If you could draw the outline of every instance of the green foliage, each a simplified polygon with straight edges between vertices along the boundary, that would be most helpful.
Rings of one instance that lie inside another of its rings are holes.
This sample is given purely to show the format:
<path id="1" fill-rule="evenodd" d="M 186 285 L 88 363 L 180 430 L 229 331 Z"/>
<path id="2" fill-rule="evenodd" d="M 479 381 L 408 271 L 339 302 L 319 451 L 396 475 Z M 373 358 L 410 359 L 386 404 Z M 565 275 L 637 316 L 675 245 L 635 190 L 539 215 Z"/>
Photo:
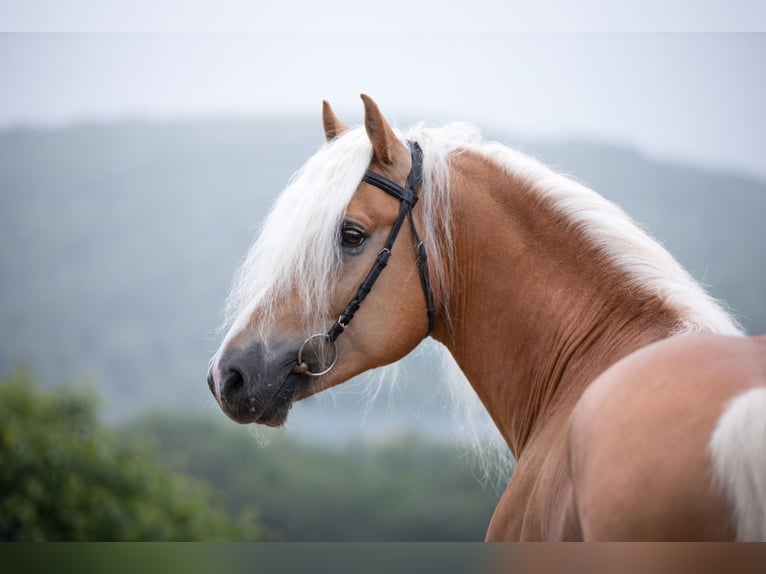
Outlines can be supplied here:
<path id="1" fill-rule="evenodd" d="M 17 370 L 0 383 L 0 540 L 172 540 L 255 539 L 262 535 L 250 512 L 241 512 L 235 522 L 215 507 L 220 503 L 209 487 L 200 481 L 157 468 L 153 451 L 134 443 L 128 443 L 98 423 L 93 396 L 70 388 L 42 389 L 30 375 Z"/>
<path id="2" fill-rule="evenodd" d="M 245 506 L 256 508 L 263 524 L 276 538 L 293 541 L 456 541 L 482 540 L 498 498 L 498 494 L 483 489 L 471 471 L 470 465 L 455 447 L 436 444 L 412 437 L 402 437 L 374 447 L 361 444 L 338 450 L 300 444 L 278 437 L 265 447 L 258 444 L 249 429 L 225 421 L 215 422 L 205 417 L 163 413 L 144 417 L 125 430 L 138 437 L 151 437 L 157 441 L 162 462 L 169 468 L 185 472 L 216 485 L 226 496 L 226 505 L 231 513 Z"/>
<path id="3" fill-rule="evenodd" d="M 146 415 L 116 430 L 99 423 L 93 394 L 70 387 L 42 388 L 28 373 L 18 370 L 0 382 L 0 540 L 204 540 L 279 539 L 295 541 L 377 540 L 414 541 L 482 540 L 498 496 L 483 489 L 456 448 L 404 436 L 373 448 L 359 444 L 343 450 L 329 449 L 277 438 L 264 448 L 252 437 L 250 429 L 204 416 L 161 413 Z"/>

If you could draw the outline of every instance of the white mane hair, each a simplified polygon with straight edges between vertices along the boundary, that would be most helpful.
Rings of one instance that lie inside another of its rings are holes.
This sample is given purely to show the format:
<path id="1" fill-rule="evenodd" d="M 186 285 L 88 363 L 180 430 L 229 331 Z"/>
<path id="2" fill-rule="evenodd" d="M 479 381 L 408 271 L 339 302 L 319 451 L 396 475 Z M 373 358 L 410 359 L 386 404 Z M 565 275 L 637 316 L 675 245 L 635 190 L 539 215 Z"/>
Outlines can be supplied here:
<path id="1" fill-rule="evenodd" d="M 443 301 L 449 298 L 448 268 L 451 257 L 450 163 L 455 156 L 466 150 L 481 154 L 512 175 L 521 179 L 553 205 L 620 269 L 624 270 L 634 284 L 659 298 L 682 319 L 678 332 L 703 332 L 742 334 L 736 322 L 699 286 L 675 259 L 617 206 L 572 179 L 559 175 L 533 158 L 495 142 L 483 142 L 479 130 L 470 124 L 454 123 L 433 129 L 420 124 L 407 131 L 406 138 L 419 142 L 423 150 L 423 185 L 421 196 L 423 235 L 428 253 L 432 280 Z M 293 177 L 275 203 L 236 278 L 226 306 L 226 324 L 246 320 L 257 305 L 261 329 L 269 326 L 276 308 L 285 297 L 298 302 L 308 334 L 325 330 L 334 319 L 327 305 L 343 261 L 338 243 L 338 230 L 347 207 L 372 159 L 372 148 L 364 129 L 357 126 L 322 146 Z M 506 471 L 511 460 L 507 449 L 475 393 L 445 348 L 438 344 L 434 346 L 443 355 L 444 375 L 459 429 L 466 431 L 468 441 L 477 448 L 484 471 Z"/>
<path id="2" fill-rule="evenodd" d="M 322 327 L 329 316 L 328 301 L 339 270 L 341 256 L 338 241 L 338 230 L 344 213 L 372 158 L 372 146 L 363 129 L 353 129 L 321 147 L 292 178 L 273 206 L 237 275 L 226 305 L 225 322 L 229 326 L 239 318 L 244 321 L 256 306 L 263 315 L 259 323 L 262 330 L 272 325 L 274 308 L 287 296 L 297 301 L 308 331 Z"/>
<path id="3" fill-rule="evenodd" d="M 743 334 L 738 322 L 712 297 L 690 275 L 661 244 L 650 236 L 619 207 L 592 190 L 572 179 L 557 173 L 533 158 L 495 142 L 488 142 L 474 149 L 503 168 L 507 172 L 527 182 L 533 190 L 541 194 L 553 207 L 561 212 L 570 225 L 583 233 L 601 253 L 628 277 L 631 285 L 659 298 L 667 309 L 677 314 L 681 323 L 675 333 L 713 333 L 735 335 Z"/>

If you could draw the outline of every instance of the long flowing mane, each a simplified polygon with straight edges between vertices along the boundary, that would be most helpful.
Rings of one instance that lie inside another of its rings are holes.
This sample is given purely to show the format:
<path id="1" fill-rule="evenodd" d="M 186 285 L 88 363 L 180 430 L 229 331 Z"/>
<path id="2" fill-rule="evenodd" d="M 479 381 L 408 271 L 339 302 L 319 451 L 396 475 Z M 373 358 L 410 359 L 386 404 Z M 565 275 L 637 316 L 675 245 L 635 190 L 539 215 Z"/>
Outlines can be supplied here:
<path id="1" fill-rule="evenodd" d="M 449 297 L 449 270 L 451 257 L 450 202 L 453 191 L 450 180 L 451 160 L 463 151 L 472 151 L 486 157 L 547 201 L 610 261 L 628 276 L 632 285 L 657 296 L 681 318 L 680 332 L 707 332 L 727 334 L 742 334 L 735 320 L 699 285 L 664 248 L 637 225 L 619 208 L 583 185 L 556 173 L 532 158 L 496 142 L 483 142 L 478 130 L 469 124 L 453 123 L 436 129 L 418 125 L 406 132 L 406 138 L 419 142 L 424 152 L 424 179 L 421 197 L 423 229 L 434 285 L 443 300 Z M 372 158 L 372 148 L 363 128 L 357 126 L 321 147 L 294 176 L 274 205 L 235 280 L 226 308 L 226 323 L 231 324 L 256 305 L 265 313 L 261 328 L 268 328 L 270 312 L 288 297 L 299 302 L 308 329 L 318 330 L 327 326 L 331 314 L 326 304 L 342 264 L 336 235 L 343 215 Z M 486 428 L 491 425 L 472 389 L 466 383 L 453 361 L 448 361 L 447 376 L 452 402 L 463 417 L 460 426 L 486 447 Z"/>
<path id="2" fill-rule="evenodd" d="M 496 142 L 479 145 L 477 150 L 517 178 L 524 179 L 532 190 L 539 193 L 575 228 L 629 278 L 630 287 L 638 288 L 658 297 L 668 309 L 675 312 L 681 321 L 677 333 L 710 333 L 742 335 L 741 328 L 730 314 L 700 286 L 660 243 L 651 237 L 618 206 L 576 181 L 555 172 L 532 158 Z"/>

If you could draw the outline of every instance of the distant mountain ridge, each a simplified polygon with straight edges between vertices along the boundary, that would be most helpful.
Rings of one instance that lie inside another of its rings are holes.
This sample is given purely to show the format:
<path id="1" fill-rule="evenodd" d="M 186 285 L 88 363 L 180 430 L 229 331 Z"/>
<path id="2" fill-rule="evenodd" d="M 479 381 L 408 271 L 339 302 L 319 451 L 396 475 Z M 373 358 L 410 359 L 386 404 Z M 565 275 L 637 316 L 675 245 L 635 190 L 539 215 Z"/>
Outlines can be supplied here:
<path id="1" fill-rule="evenodd" d="M 0 373 L 18 363 L 28 363 L 45 382 L 86 381 L 102 389 L 108 413 L 119 418 L 147 405 L 209 409 L 211 401 L 204 380 L 207 360 L 216 347 L 213 332 L 233 274 L 268 207 L 294 171 L 323 143 L 319 122 L 223 120 L 155 123 L 141 122 L 75 126 L 52 130 L 17 129 L 0 132 L 0 319 L 3 330 L 0 348 Z M 583 182 L 620 205 L 664 244 L 715 296 L 725 299 L 751 333 L 766 333 L 766 225 L 766 183 L 744 177 L 653 160 L 627 148 L 582 141 L 550 142 L 515 141 L 503 135 L 487 134 L 526 151 Z M 428 391 L 421 390 L 420 404 L 427 402 Z"/>

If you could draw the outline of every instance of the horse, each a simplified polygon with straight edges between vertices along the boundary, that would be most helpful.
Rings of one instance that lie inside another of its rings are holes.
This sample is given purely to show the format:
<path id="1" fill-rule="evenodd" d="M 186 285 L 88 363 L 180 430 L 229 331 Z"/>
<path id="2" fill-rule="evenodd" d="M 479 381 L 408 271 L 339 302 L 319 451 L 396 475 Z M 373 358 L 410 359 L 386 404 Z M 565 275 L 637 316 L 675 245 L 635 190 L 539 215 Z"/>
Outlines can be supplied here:
<path id="1" fill-rule="evenodd" d="M 485 540 L 766 540 L 766 337 L 746 337 L 736 320 L 692 278 L 672 256 L 615 205 L 587 187 L 500 143 L 484 141 L 477 128 L 465 123 L 414 127 L 405 134 L 391 127 L 373 99 L 363 93 L 364 123 L 356 127 L 345 126 L 325 100 L 322 115 L 326 141 L 293 177 L 272 208 L 235 279 L 226 307 L 228 330 L 210 364 L 207 383 L 222 411 L 235 422 L 282 426 L 293 403 L 337 385 L 362 372 L 398 361 L 429 336 L 448 350 L 480 400 L 517 463 L 488 526 Z"/>

